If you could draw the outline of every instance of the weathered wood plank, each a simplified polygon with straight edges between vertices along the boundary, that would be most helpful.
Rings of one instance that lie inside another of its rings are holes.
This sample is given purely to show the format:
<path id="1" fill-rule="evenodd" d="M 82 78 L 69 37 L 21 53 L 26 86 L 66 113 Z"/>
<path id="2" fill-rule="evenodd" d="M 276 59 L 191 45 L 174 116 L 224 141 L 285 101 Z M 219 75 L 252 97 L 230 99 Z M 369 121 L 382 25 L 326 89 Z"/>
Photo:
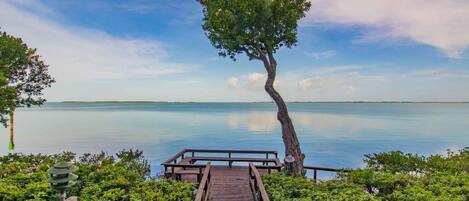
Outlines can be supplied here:
<path id="1" fill-rule="evenodd" d="M 213 201 L 227 201 L 231 200 L 244 201 L 254 201 L 249 184 L 249 173 L 247 167 L 243 167 L 235 166 L 231 168 L 224 166 L 214 166 L 212 170 L 212 178 L 210 200 Z"/>

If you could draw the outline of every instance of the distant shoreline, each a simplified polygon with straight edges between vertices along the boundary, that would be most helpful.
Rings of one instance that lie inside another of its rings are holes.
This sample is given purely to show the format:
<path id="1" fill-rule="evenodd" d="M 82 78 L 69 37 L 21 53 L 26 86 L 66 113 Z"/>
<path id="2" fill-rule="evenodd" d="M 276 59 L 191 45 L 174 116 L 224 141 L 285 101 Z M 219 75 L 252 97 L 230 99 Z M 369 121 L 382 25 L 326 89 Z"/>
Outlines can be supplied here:
<path id="1" fill-rule="evenodd" d="M 270 101 L 245 102 L 206 102 L 184 101 L 60 101 L 58 102 L 48 102 L 51 103 L 274 103 Z M 427 101 L 293 101 L 291 102 L 286 102 L 289 103 L 360 103 L 413 103 L 464 103 L 469 103 L 469 101 L 453 102 L 449 102 Z"/>

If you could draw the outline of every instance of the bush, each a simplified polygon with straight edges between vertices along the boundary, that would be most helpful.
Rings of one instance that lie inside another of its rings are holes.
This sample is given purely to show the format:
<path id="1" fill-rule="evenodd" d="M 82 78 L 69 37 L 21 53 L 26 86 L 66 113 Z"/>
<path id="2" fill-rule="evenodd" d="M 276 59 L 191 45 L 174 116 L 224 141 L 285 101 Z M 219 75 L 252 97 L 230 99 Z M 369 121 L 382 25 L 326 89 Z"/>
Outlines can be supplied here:
<path id="1" fill-rule="evenodd" d="M 325 182 L 320 185 L 318 185 L 304 177 L 300 177 L 288 176 L 281 173 L 276 173 L 263 176 L 263 182 L 271 200 L 276 201 L 294 200 L 297 201 L 314 201 L 318 200 L 337 201 L 369 201 L 378 200 L 364 190 L 363 185 L 358 185 L 348 181 L 342 180 L 333 180 Z"/>
<path id="2" fill-rule="evenodd" d="M 398 151 L 365 155 L 366 168 L 354 170 L 346 174 L 341 173 L 333 180 L 322 182 L 318 184 L 303 177 L 293 177 L 280 174 L 265 175 L 263 178 L 264 183 L 271 200 L 326 200 L 378 200 L 399 201 L 403 200 L 416 201 L 430 201 L 434 200 L 442 201 L 446 200 L 450 201 L 469 201 L 469 148 L 465 148 L 456 152 L 448 151 L 447 155 L 434 155 L 429 157 L 425 157 L 412 154 L 405 154 Z"/>
<path id="3" fill-rule="evenodd" d="M 192 200 L 195 187 L 193 184 L 180 182 L 169 182 L 165 180 L 159 180 L 150 177 L 150 167 L 147 161 L 145 160 L 142 151 L 124 150 L 113 156 L 103 152 L 96 154 L 85 154 L 76 160 L 74 154 L 70 152 L 66 152 L 54 155 L 44 155 L 40 154 L 34 155 L 10 154 L 0 157 L 0 200 L 4 201 L 41 200 L 58 200 L 58 194 L 50 186 L 48 182 L 49 176 L 46 171 L 54 164 L 61 161 L 74 161 L 76 166 L 80 167 L 76 173 L 79 177 L 76 184 L 68 191 L 68 195 L 80 196 L 80 200 L 130 200 L 134 201 L 143 200 L 166 200 L 171 201 L 188 200 Z"/>

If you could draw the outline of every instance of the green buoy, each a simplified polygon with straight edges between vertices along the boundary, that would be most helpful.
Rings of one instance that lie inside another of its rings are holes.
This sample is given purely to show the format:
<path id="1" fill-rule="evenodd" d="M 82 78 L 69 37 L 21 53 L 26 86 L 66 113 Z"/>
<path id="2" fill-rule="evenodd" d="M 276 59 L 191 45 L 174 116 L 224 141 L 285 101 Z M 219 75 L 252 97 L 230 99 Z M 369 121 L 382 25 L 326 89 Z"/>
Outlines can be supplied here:
<path id="1" fill-rule="evenodd" d="M 60 200 L 63 201 L 66 199 L 66 190 L 76 183 L 74 181 L 79 177 L 76 175 L 72 173 L 78 170 L 77 166 L 72 165 L 74 164 L 70 162 L 64 162 L 62 163 L 58 163 L 56 164 L 47 171 L 51 176 L 50 182 L 53 189 L 54 189 L 60 192 Z"/>

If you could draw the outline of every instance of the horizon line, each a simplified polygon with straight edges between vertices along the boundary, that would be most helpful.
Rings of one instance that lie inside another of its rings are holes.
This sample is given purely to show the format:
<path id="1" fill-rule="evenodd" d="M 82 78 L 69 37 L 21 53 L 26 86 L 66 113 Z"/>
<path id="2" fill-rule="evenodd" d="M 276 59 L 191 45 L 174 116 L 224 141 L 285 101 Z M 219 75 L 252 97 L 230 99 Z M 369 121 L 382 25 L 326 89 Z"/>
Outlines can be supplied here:
<path id="1" fill-rule="evenodd" d="M 49 101 L 45 103 L 273 103 L 273 101 L 137 101 L 127 101 L 103 100 L 100 100 L 96 101 Z M 469 103 L 469 101 L 284 101 L 287 103 Z"/>

